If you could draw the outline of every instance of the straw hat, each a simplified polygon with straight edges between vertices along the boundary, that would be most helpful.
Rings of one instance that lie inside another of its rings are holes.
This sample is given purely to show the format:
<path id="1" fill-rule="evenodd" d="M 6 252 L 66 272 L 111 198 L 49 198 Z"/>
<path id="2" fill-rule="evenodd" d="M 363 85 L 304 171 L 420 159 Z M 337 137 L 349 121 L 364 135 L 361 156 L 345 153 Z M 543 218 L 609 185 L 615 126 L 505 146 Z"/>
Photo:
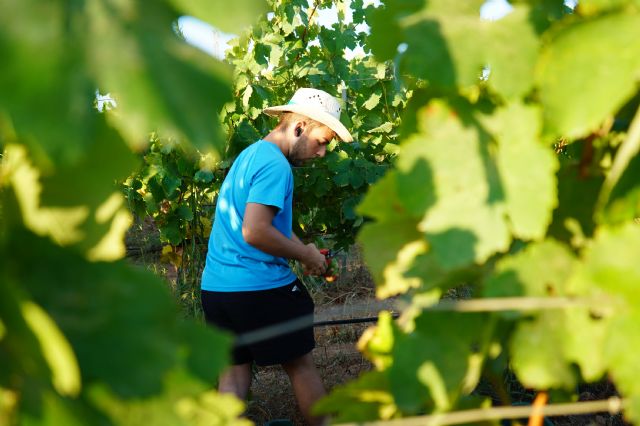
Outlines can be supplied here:
<path id="1" fill-rule="evenodd" d="M 326 92 L 317 89 L 307 88 L 301 88 L 296 91 L 287 105 L 276 106 L 265 108 L 263 112 L 272 116 L 277 116 L 284 112 L 291 112 L 301 114 L 325 125 L 335 132 L 341 140 L 352 143 L 353 139 L 347 128 L 339 121 L 341 110 L 340 104 L 337 99 Z"/>

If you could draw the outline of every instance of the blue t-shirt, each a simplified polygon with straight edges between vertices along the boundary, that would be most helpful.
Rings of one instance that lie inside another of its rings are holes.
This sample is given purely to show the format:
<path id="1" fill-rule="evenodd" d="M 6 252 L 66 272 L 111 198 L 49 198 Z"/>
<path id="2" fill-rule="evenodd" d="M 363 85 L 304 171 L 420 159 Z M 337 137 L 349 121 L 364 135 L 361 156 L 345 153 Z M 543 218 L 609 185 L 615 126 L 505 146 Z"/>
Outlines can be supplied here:
<path id="1" fill-rule="evenodd" d="M 252 202 L 276 207 L 278 211 L 272 222 L 273 226 L 288 238 L 292 236 L 292 210 L 293 176 L 289 162 L 278 147 L 271 142 L 260 140 L 247 148 L 237 157 L 221 187 L 217 202 L 213 226 L 209 241 L 206 262 L 202 277 L 201 286 L 203 290 L 228 292 L 241 291 L 264 290 L 287 285 L 296 279 L 286 259 L 268 254 L 246 243 L 242 235 L 242 225 L 247 202 Z"/>

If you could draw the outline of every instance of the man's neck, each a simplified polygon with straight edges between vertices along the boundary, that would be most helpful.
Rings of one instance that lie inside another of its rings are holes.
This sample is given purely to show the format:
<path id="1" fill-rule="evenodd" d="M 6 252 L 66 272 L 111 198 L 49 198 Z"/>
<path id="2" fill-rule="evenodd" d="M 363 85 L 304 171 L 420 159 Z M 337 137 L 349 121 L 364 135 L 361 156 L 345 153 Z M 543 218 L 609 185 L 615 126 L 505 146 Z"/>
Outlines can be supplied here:
<path id="1" fill-rule="evenodd" d="M 273 129 L 269 134 L 262 138 L 264 140 L 272 143 L 276 145 L 288 159 L 290 150 L 290 142 L 287 138 L 286 134 L 283 130 L 277 129 Z"/>

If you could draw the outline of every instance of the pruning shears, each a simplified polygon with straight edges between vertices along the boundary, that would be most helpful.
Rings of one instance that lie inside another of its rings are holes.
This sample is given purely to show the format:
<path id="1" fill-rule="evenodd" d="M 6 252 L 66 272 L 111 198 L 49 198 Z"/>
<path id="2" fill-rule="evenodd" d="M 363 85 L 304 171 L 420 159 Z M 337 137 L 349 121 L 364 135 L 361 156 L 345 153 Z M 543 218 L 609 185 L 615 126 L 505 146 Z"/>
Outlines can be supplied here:
<path id="1" fill-rule="evenodd" d="M 335 254 L 332 250 L 328 249 L 319 249 L 320 253 L 324 255 L 327 267 L 327 268 L 323 276 L 327 282 L 332 282 L 336 280 L 338 276 L 337 275 L 337 271 L 338 267 L 337 263 L 334 258 Z"/>
<path id="2" fill-rule="evenodd" d="M 325 248 L 319 250 L 321 254 L 325 256 L 325 260 L 327 267 L 323 276 L 327 282 L 332 282 L 336 280 L 338 276 L 337 275 L 338 266 L 336 261 L 334 258 L 335 252 L 329 249 L 323 249 Z M 309 275 L 309 273 L 305 271 L 304 275 Z"/>

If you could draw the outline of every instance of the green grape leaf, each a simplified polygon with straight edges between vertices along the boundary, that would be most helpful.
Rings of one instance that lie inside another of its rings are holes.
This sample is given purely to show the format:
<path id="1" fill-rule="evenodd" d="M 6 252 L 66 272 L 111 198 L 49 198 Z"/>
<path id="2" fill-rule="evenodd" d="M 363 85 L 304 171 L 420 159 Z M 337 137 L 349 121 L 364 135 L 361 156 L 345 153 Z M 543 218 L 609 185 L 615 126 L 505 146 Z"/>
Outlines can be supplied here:
<path id="1" fill-rule="evenodd" d="M 252 143 L 260 139 L 260 135 L 256 129 L 247 121 L 243 120 L 236 129 L 234 133 L 234 139 L 229 147 L 232 149 L 229 153 L 229 155 L 233 155 L 246 147 Z M 235 140 L 236 137 L 239 140 Z M 235 145 L 239 145 L 236 147 Z"/>
<path id="2" fill-rule="evenodd" d="M 404 272 L 408 270 L 414 258 L 426 250 L 426 245 L 421 235 L 417 229 L 417 223 L 405 218 L 398 218 L 398 220 L 379 223 L 365 224 L 359 234 L 358 239 L 363 245 L 364 258 L 370 268 L 373 278 L 377 285 L 377 295 L 382 298 L 405 292 L 410 288 L 419 286 L 420 282 L 417 278 L 404 278 Z"/>
<path id="3" fill-rule="evenodd" d="M 601 380 L 606 367 L 603 347 L 607 344 L 605 339 L 609 324 L 606 320 L 595 318 L 590 308 L 570 307 L 557 312 L 553 311 L 542 312 L 529 321 L 523 321 L 518 324 L 510 343 L 513 369 L 521 382 L 528 387 L 541 389 L 558 388 L 571 389 L 577 381 L 572 364 L 578 365 L 584 378 L 589 381 Z"/>
<path id="4" fill-rule="evenodd" d="M 610 199 L 612 189 L 617 185 L 623 174 L 629 170 L 632 160 L 638 157 L 640 150 L 640 106 L 629 128 L 627 136 L 617 150 L 613 163 L 607 173 L 598 201 L 596 215 L 599 215 L 602 209 Z M 635 164 L 639 163 L 636 159 Z"/>
<path id="5" fill-rule="evenodd" d="M 444 290 L 460 286 L 461 283 L 468 283 L 479 282 L 482 278 L 482 268 L 475 265 L 458 268 L 453 270 L 445 268 L 439 264 L 436 257 L 433 253 L 429 252 L 415 257 L 413 264 L 404 274 L 408 277 L 418 277 L 421 281 L 421 285 L 420 290 L 427 291 L 438 288 Z"/>
<path id="6" fill-rule="evenodd" d="M 408 43 L 407 51 L 400 57 L 400 64 L 414 75 L 428 80 L 430 84 L 447 90 L 478 85 L 483 69 L 488 66 L 491 71 L 489 82 L 496 91 L 507 98 L 512 98 L 526 94 L 531 89 L 533 82 L 533 68 L 537 55 L 538 39 L 529 16 L 529 7 L 522 5 L 516 6 L 508 16 L 496 22 L 483 22 L 480 18 L 478 2 L 466 3 L 462 6 L 452 2 L 442 3 L 429 1 L 420 12 L 406 16 L 419 2 L 405 9 L 395 5 L 385 11 L 374 12 L 371 41 L 375 52 L 379 52 L 384 59 L 390 58 L 392 43 L 397 47 L 400 42 Z M 404 34 L 404 40 L 397 35 L 389 36 L 389 25 L 397 27 L 390 32 Z M 518 55 L 519 61 L 512 60 L 514 54 Z"/>
<path id="7" fill-rule="evenodd" d="M 640 68 L 640 14 L 630 13 L 614 13 L 572 25 L 560 30 L 549 44 L 543 48 L 537 65 L 536 78 L 540 91 L 541 101 L 544 107 L 545 133 L 551 136 L 562 136 L 571 138 L 584 136 L 596 130 L 607 117 L 615 113 L 637 90 L 638 75 Z M 617 46 L 614 50 L 610 46 Z"/>
<path id="8" fill-rule="evenodd" d="M 520 97 L 527 94 L 533 86 L 535 64 L 538 57 L 539 41 L 531 20 L 529 7 L 517 4 L 507 16 L 493 23 L 487 31 L 487 40 L 483 43 L 486 48 L 485 53 L 490 72 L 489 83 L 498 93 L 509 99 Z M 512 60 L 517 56 L 519 60 Z"/>
<path id="9" fill-rule="evenodd" d="M 432 20 L 427 20 L 422 24 L 433 44 L 427 51 L 420 51 L 415 54 L 428 53 L 432 48 L 438 56 L 429 58 L 428 62 L 416 55 L 407 58 L 408 67 L 412 69 L 412 62 L 430 82 L 448 89 L 458 86 L 465 87 L 474 85 L 478 82 L 482 69 L 485 64 L 482 49 L 478 49 L 478 36 L 483 37 L 479 27 L 480 21 L 480 14 L 438 14 L 437 12 L 432 15 Z M 420 37 L 421 24 L 407 36 L 409 46 L 407 56 L 413 53 L 411 47 Z M 423 49 L 430 43 L 421 43 Z M 430 68 L 434 65 L 438 68 Z"/>
<path id="10" fill-rule="evenodd" d="M 226 332 L 215 330 L 209 326 L 199 322 L 179 322 L 176 328 L 176 336 L 179 336 L 179 343 L 181 354 L 185 361 L 185 365 L 191 373 L 205 383 L 214 383 L 219 377 L 223 370 L 230 362 L 230 353 L 228 349 L 232 346 L 233 338 Z"/>
<path id="11" fill-rule="evenodd" d="M 176 195 L 182 183 L 179 177 L 174 175 L 169 172 L 164 175 L 161 182 L 164 192 L 168 199 L 173 199 Z"/>
<path id="12" fill-rule="evenodd" d="M 575 258 L 566 246 L 553 240 L 545 240 L 545 241 L 528 245 L 524 250 L 498 261 L 494 274 L 486 282 L 484 288 L 484 297 L 516 297 L 520 296 L 543 297 L 566 296 L 571 294 L 567 288 L 567 281 L 573 272 L 576 262 Z"/>
<path id="13" fill-rule="evenodd" d="M 398 46 L 405 41 L 402 36 L 402 31 L 398 20 L 398 16 L 404 16 L 420 10 L 425 0 L 418 0 L 409 2 L 399 1 L 389 1 L 385 3 L 384 7 L 372 8 L 374 7 L 367 8 L 367 20 L 373 28 L 369 37 L 369 42 L 373 51 L 377 59 L 382 61 L 393 59 L 397 52 Z"/>
<path id="14" fill-rule="evenodd" d="M 170 3 L 182 12 L 208 22 L 218 28 L 226 32 L 232 33 L 236 33 L 253 23 L 257 16 L 267 11 L 265 0 L 242 0 L 231 2 L 225 2 L 202 0 L 170 0 Z"/>
<path id="15" fill-rule="evenodd" d="M 196 170 L 194 166 L 198 163 L 194 158 L 189 158 L 188 152 L 181 152 L 176 159 L 177 175 L 191 177 Z"/>
<path id="16" fill-rule="evenodd" d="M 160 239 L 167 242 L 172 245 L 176 246 L 180 244 L 183 240 L 184 236 L 182 230 L 178 221 L 174 219 L 175 220 L 171 220 L 160 229 Z"/>
<path id="17" fill-rule="evenodd" d="M 142 11 L 133 3 L 118 4 L 108 7 L 102 3 L 96 2 L 89 5 L 86 11 L 90 20 L 88 27 L 88 51 L 93 53 L 91 58 L 92 70 L 101 89 L 112 93 L 118 104 L 117 110 L 107 116 L 131 146 L 140 146 L 146 133 L 155 130 L 164 137 L 179 140 L 186 139 L 204 151 L 221 152 L 223 144 L 222 131 L 216 115 L 230 99 L 231 70 L 221 63 L 189 46 L 172 32 L 172 24 L 178 16 L 162 2 L 154 2 Z"/>
<path id="18" fill-rule="evenodd" d="M 47 313 L 40 307 L 32 302 L 24 301 L 21 305 L 22 314 L 26 322 L 33 333 L 38 339 L 44 356 L 52 372 L 52 382 L 56 390 L 62 395 L 73 396 L 77 396 L 81 388 L 79 367 L 74 353 L 69 343 L 55 323 Z"/>
<path id="19" fill-rule="evenodd" d="M 615 9 L 620 8 L 629 4 L 629 3 L 633 3 L 634 0 L 581 0 L 576 7 L 576 11 L 581 15 L 586 16 L 595 15 L 611 9 Z"/>
<path id="20" fill-rule="evenodd" d="M 93 386 L 90 390 L 88 395 L 91 402 L 98 407 L 115 423 L 137 425 L 152 424 L 162 426 L 169 426 L 176 425 L 180 426 L 195 425 L 248 426 L 252 423 L 248 419 L 239 418 L 245 407 L 244 403 L 231 395 L 218 393 L 202 382 L 195 381 L 183 371 L 171 371 L 164 380 L 165 385 L 168 390 L 165 394 L 133 401 L 124 398 L 102 386 Z"/>
<path id="21" fill-rule="evenodd" d="M 420 155 L 413 155 L 412 148 L 416 148 L 416 144 L 406 150 L 399 158 L 397 164 L 397 193 L 405 209 L 414 217 L 419 218 L 423 217 L 425 212 L 436 203 L 436 197 L 435 184 L 432 170 L 430 164 Z"/>
<path id="22" fill-rule="evenodd" d="M 550 236 L 566 242 L 580 242 L 575 240 L 576 236 L 567 227 L 567 223 L 576 223 L 579 227 L 581 234 L 588 237 L 592 235 L 596 226 L 593 213 L 598 195 L 604 179 L 600 176 L 593 176 L 581 177 L 577 169 L 562 168 L 557 174 L 558 186 L 558 206 L 553 213 L 553 220 L 548 230 Z"/>
<path id="23" fill-rule="evenodd" d="M 600 222 L 610 224 L 620 224 L 640 217 L 640 155 L 636 155 L 630 162 L 621 176 L 619 180 L 613 188 L 607 204 L 604 208 L 601 214 L 595 214 Z"/>
<path id="24" fill-rule="evenodd" d="M 504 190 L 506 211 L 510 219 L 513 235 L 522 239 L 541 239 L 545 234 L 552 217 L 552 212 L 557 204 L 555 173 L 559 166 L 557 158 L 551 148 L 543 145 L 537 139 L 540 129 L 541 115 L 538 109 L 514 103 L 495 112 L 489 119 L 488 126 L 498 141 L 497 162 Z"/>
<path id="25" fill-rule="evenodd" d="M 233 395 L 229 394 L 220 394 L 214 391 L 209 391 L 200 395 L 195 398 L 181 398 L 177 403 L 176 410 L 180 416 L 188 425 L 201 426 L 215 425 L 238 426 L 250 426 L 254 424 L 251 420 L 241 417 L 245 410 L 245 404 Z"/>
<path id="26" fill-rule="evenodd" d="M 124 207 L 124 197 L 115 188 L 112 180 L 102 181 L 92 181 L 89 176 L 83 183 L 71 178 L 74 170 L 80 173 L 89 172 L 89 165 L 96 165 L 90 160 L 69 168 L 62 168 L 59 174 L 47 179 L 41 179 L 41 171 L 32 164 L 24 147 L 20 145 L 10 145 L 6 150 L 5 165 L 8 179 L 15 194 L 15 198 L 22 214 L 21 219 L 28 228 L 40 235 L 48 236 L 57 243 L 64 246 L 72 246 L 93 260 L 114 260 L 122 257 L 125 252 L 123 237 L 131 222 L 130 214 Z M 70 187 L 77 187 L 77 193 L 73 195 L 65 195 L 61 197 L 61 206 L 44 204 L 40 198 L 41 192 L 51 204 L 56 202 L 52 194 L 68 191 Z M 94 194 L 86 195 L 87 205 L 82 194 L 93 191 L 106 198 L 96 199 Z M 117 156 L 113 161 L 119 161 Z M 11 220 L 9 215 L 6 220 Z"/>
<path id="27" fill-rule="evenodd" d="M 388 133 L 392 131 L 394 127 L 392 122 L 386 122 L 382 124 L 369 130 L 368 129 L 368 133 Z"/>
<path id="28" fill-rule="evenodd" d="M 513 368 L 520 381 L 526 386 L 540 389 L 559 388 L 557 387 L 569 388 L 575 385 L 575 380 L 570 364 L 565 360 L 562 351 L 565 333 L 568 331 L 562 320 L 562 315 L 543 313 L 530 322 L 524 321 L 519 323 L 516 331 L 510 341 Z"/>
<path id="29" fill-rule="evenodd" d="M 425 9 L 431 12 L 444 15 L 468 15 L 479 16 L 480 12 L 480 9 L 484 2 L 481 0 L 472 0 L 464 2 L 459 2 L 453 3 L 446 0 L 432 0 L 425 3 Z"/>
<path id="30" fill-rule="evenodd" d="M 22 423 L 27 425 L 48 424 L 62 424 L 72 426 L 82 426 L 89 423 L 98 424 L 104 421 L 104 417 L 91 411 L 76 399 L 64 398 L 55 392 L 49 389 L 44 389 L 33 383 L 27 383 L 25 393 L 30 394 L 38 393 L 40 396 L 40 401 L 24 401 L 19 407 L 18 417 Z"/>
<path id="31" fill-rule="evenodd" d="M 368 164 L 365 170 L 365 174 L 366 184 L 370 185 L 377 182 L 384 174 L 386 167 L 374 164 Z"/>
<path id="32" fill-rule="evenodd" d="M 363 200 L 358 207 L 357 211 L 359 215 L 367 216 L 381 222 L 391 221 L 398 217 L 402 217 L 407 216 L 408 212 L 399 196 L 399 192 L 397 172 L 393 171 L 388 171 L 376 184 L 371 187 Z"/>
<path id="33" fill-rule="evenodd" d="M 338 154 L 332 153 L 328 155 L 326 160 L 328 169 L 333 172 L 342 172 L 349 171 L 351 167 L 352 161 L 350 158 L 341 158 Z"/>
<path id="34" fill-rule="evenodd" d="M 6 327 L 6 333 L 0 341 L 0 359 L 2 367 L 0 371 L 0 388 L 12 390 L 15 386 L 12 382 L 17 377 L 30 378 L 23 386 L 28 387 L 35 386 L 34 392 L 50 391 L 59 396 L 66 393 L 76 394 L 80 385 L 77 381 L 77 361 L 73 350 L 69 351 L 68 341 L 57 325 L 49 323 L 50 317 L 41 324 L 37 316 L 41 316 L 41 312 L 36 312 L 36 317 L 29 318 L 29 313 L 25 311 L 24 306 L 35 305 L 25 294 L 20 282 L 15 280 L 8 272 L 7 264 L 1 263 L 0 267 L 5 271 L 0 286 L 3 296 L 0 300 L 0 316 Z M 12 259 L 4 254 L 5 247 L 1 246 L 3 262 Z M 47 328 L 56 329 L 50 336 Z M 18 401 L 8 403 L 9 407 L 15 406 Z M 20 394 L 13 391 L 14 397 Z M 41 307 L 35 309 L 41 311 Z M 57 347 L 58 342 L 61 346 Z"/>
<path id="35" fill-rule="evenodd" d="M 329 179 L 322 178 L 317 180 L 314 189 L 316 196 L 321 197 L 328 193 L 332 187 L 331 182 Z"/>
<path id="36" fill-rule="evenodd" d="M 127 395 L 143 395 L 159 391 L 161 385 L 162 375 L 176 360 L 177 354 L 171 343 L 171 318 L 175 318 L 176 312 L 169 295 L 161 282 L 149 274 L 131 269 L 120 263 L 90 263 L 77 256 L 56 248 L 44 240 L 38 239 L 26 233 L 18 233 L 13 237 L 18 240 L 29 241 L 30 245 L 20 244 L 11 256 L 14 266 L 14 276 L 19 277 L 22 286 L 32 294 L 35 302 L 42 306 L 56 322 L 73 346 L 81 369 L 83 381 L 99 380 L 109 384 L 120 393 Z M 139 297 L 145 298 L 145 309 L 140 309 L 137 302 Z M 35 265 L 27 260 L 37 255 L 39 262 Z M 41 282 L 55 282 L 56 286 L 42 286 Z M 66 265 L 62 269 L 54 265 Z M 90 293 L 90 298 L 81 296 Z"/>
<path id="37" fill-rule="evenodd" d="M 590 380 L 598 380 L 604 372 L 604 363 L 601 349 L 606 328 L 606 322 L 594 317 L 589 307 L 569 307 L 556 311 L 544 311 L 534 314 L 533 319 L 523 321 L 518 324 L 510 342 L 513 367 L 519 379 L 527 386 L 543 389 L 554 388 L 569 388 L 575 384 L 576 380 L 571 363 L 575 363 L 580 367 L 584 377 Z M 488 297 L 542 297 L 581 296 L 581 292 L 569 283 L 578 264 L 577 259 L 566 246 L 553 240 L 547 240 L 528 245 L 525 249 L 510 257 L 504 258 L 497 263 L 495 273 L 485 282 L 484 295 Z M 513 313 L 506 313 L 507 318 L 516 318 Z M 587 352 L 584 347 L 591 347 Z"/>
<path id="38" fill-rule="evenodd" d="M 420 159 L 426 162 L 431 171 L 435 192 L 429 199 L 428 208 L 420 224 L 420 229 L 425 232 L 430 246 L 440 265 L 450 269 L 484 261 L 497 252 L 506 251 L 511 239 L 505 219 L 504 192 L 496 167 L 489 136 L 476 126 L 465 126 L 452 110 L 437 101 L 419 111 L 421 125 L 425 133 L 414 134 L 405 141 L 398 162 L 401 168 L 405 161 L 410 164 Z"/>
<path id="39" fill-rule="evenodd" d="M 369 98 L 363 105 L 366 109 L 371 110 L 375 108 L 379 103 L 381 98 L 381 95 L 377 93 L 373 93 Z"/>
<path id="40" fill-rule="evenodd" d="M 384 372 L 370 371 L 363 374 L 356 380 L 335 388 L 331 394 L 318 402 L 314 407 L 313 411 L 317 414 L 329 414 L 338 413 L 334 420 L 339 423 L 371 421 L 381 419 L 389 419 L 398 411 L 393 398 L 388 389 L 388 378 Z"/>
<path id="41" fill-rule="evenodd" d="M 343 187 L 348 185 L 350 181 L 352 175 L 348 172 L 341 172 L 336 174 L 333 178 L 333 180 L 337 186 Z"/>
<path id="42" fill-rule="evenodd" d="M 364 22 L 367 8 L 364 7 L 364 0 L 353 0 L 351 4 L 352 4 L 353 12 L 353 19 L 354 23 L 358 24 Z"/>
<path id="43" fill-rule="evenodd" d="M 474 389 L 479 377 L 477 373 L 478 360 L 482 358 L 482 354 L 478 352 L 485 343 L 485 329 L 488 319 L 486 314 L 423 312 L 415 321 L 415 332 L 395 336 L 396 340 L 393 351 L 393 363 L 388 372 L 391 389 L 398 407 L 406 412 L 415 414 L 426 408 L 442 410 L 449 410 L 454 407 L 459 396 Z"/>
<path id="44" fill-rule="evenodd" d="M 602 227 L 596 235 L 592 245 L 588 246 L 583 253 L 583 263 L 574 278 L 576 286 L 592 292 L 600 304 L 600 314 L 610 322 L 602 346 L 607 367 L 619 390 L 624 396 L 629 398 L 629 403 L 625 410 L 631 420 L 640 420 L 640 386 L 636 380 L 637 364 L 634 348 L 640 347 L 640 310 L 640 296 L 637 290 L 637 284 L 640 279 L 640 272 L 637 266 L 640 244 L 640 227 L 632 222 L 622 226 L 612 227 Z"/>
<path id="45" fill-rule="evenodd" d="M 9 127 L 16 131 L 12 139 L 17 137 L 30 148 L 37 166 L 49 171 L 54 165 L 72 163 L 84 152 L 94 135 L 97 112 L 92 110 L 96 88 L 85 65 L 83 29 L 68 24 L 66 13 L 74 13 L 73 7 L 68 9 L 61 3 L 42 4 L 37 1 L 3 2 L 3 12 L 0 18 L 0 55 L 3 59 L 3 66 L 0 75 L 0 107 Z M 9 136 L 0 131 L 1 140 Z M 26 28 L 37 28 L 33 33 Z"/>
<path id="46" fill-rule="evenodd" d="M 138 164 L 138 159 L 114 129 L 107 126 L 103 116 L 96 120 L 96 134 L 72 164 L 58 166 L 54 173 L 44 173 L 40 201 L 43 206 L 63 206 L 68 207 L 84 205 L 94 209 L 105 201 L 113 192 L 116 187 L 114 182 L 123 180 Z M 104 167 L 104 161 L 109 158 L 110 167 Z M 87 176 L 79 180 L 78 176 Z"/>
<path id="47" fill-rule="evenodd" d="M 244 93 L 242 99 L 242 104 L 246 111 L 249 107 L 249 102 L 251 97 L 253 93 L 253 88 L 251 85 L 247 85 L 246 89 L 245 87 Z"/>
<path id="48" fill-rule="evenodd" d="M 46 390 L 30 390 L 44 395 L 44 399 L 30 399 L 19 407 L 25 419 L 33 417 L 34 413 L 47 413 L 44 418 L 65 419 L 67 407 L 75 415 L 63 424 L 83 424 L 97 416 L 119 423 L 136 424 L 148 423 L 173 425 L 192 424 L 193 410 L 186 410 L 190 406 L 203 404 L 202 416 L 226 419 L 220 424 L 234 424 L 236 416 L 243 410 L 240 403 L 204 393 L 226 364 L 231 338 L 203 325 L 181 320 L 165 284 L 152 274 L 121 263 L 91 263 L 71 251 L 62 249 L 21 229 L 13 229 L 2 247 L 3 270 L 8 281 L 3 279 L 3 295 L 11 295 L 9 284 L 20 283 L 19 288 L 33 297 L 32 307 L 37 303 L 57 325 L 71 344 L 81 371 L 82 385 L 82 398 L 73 401 L 65 400 L 63 406 L 55 407 L 57 400 L 47 401 Z M 33 383 L 31 378 L 48 370 L 38 371 L 30 350 L 30 367 L 22 373 Z M 0 305 L 0 315 L 4 320 L 17 313 L 16 308 L 8 311 L 4 302 L 11 302 L 4 296 Z M 21 337 L 19 322 L 12 321 L 11 342 L 16 344 L 16 332 Z M 41 324 L 40 316 L 25 312 L 28 324 Z M 4 341 L 0 341 L 0 360 L 6 355 Z M 57 355 L 56 366 L 66 358 Z M 34 255 L 40 260 L 35 265 L 31 260 Z M 50 351 L 47 342 L 42 350 Z"/>
<path id="49" fill-rule="evenodd" d="M 355 210 L 355 208 L 358 203 L 359 199 L 354 197 L 355 198 L 348 198 L 342 205 L 342 215 L 343 213 L 345 219 L 351 220 L 355 220 L 357 217 Z"/>
<path id="50" fill-rule="evenodd" d="M 214 175 L 211 171 L 207 170 L 198 170 L 194 175 L 194 179 L 196 182 L 205 183 L 211 183 L 214 179 Z"/>
<path id="51" fill-rule="evenodd" d="M 394 345 L 394 336 L 398 331 L 394 323 L 391 313 L 387 311 L 383 311 L 379 313 L 378 321 L 375 327 L 368 328 L 362 335 L 358 342 L 358 348 L 366 358 L 370 360 L 378 370 L 384 370 L 393 364 L 393 358 L 391 353 Z"/>
<path id="52" fill-rule="evenodd" d="M 601 379 L 606 370 L 607 363 L 605 356 L 606 336 L 611 323 L 607 319 L 599 317 L 596 309 L 576 307 L 565 310 L 563 319 L 565 326 L 562 346 L 566 360 L 571 360 L 580 367 L 581 375 L 586 381 L 593 382 Z"/>
<path id="53" fill-rule="evenodd" d="M 374 280 L 377 285 L 377 296 L 382 298 L 405 292 L 409 289 L 420 285 L 420 280 L 415 277 L 409 278 L 405 277 L 405 273 L 411 266 L 415 257 L 425 252 L 426 246 L 423 235 L 417 229 L 418 219 L 409 216 L 399 197 L 397 175 L 395 171 L 390 171 L 375 185 L 371 189 L 357 209 L 358 214 L 375 218 L 377 222 L 364 224 L 357 238 L 362 244 L 364 257 L 370 267 Z"/>
<path id="54" fill-rule="evenodd" d="M 179 205 L 175 212 L 179 218 L 184 220 L 187 221 L 192 221 L 194 218 L 193 212 L 191 208 L 187 205 Z"/>
<path id="55" fill-rule="evenodd" d="M 478 41 L 484 38 L 484 34 L 480 30 L 480 15 L 440 15 L 426 11 L 420 20 L 405 28 L 405 42 L 409 45 L 401 60 L 401 64 L 411 73 L 428 81 L 435 86 L 450 90 L 457 86 L 468 87 L 477 84 L 485 63 L 483 52 Z"/>
<path id="56" fill-rule="evenodd" d="M 356 188 L 356 189 L 360 187 L 365 183 L 365 180 L 364 175 L 357 171 L 354 171 L 350 176 L 349 181 L 350 185 L 354 188 Z"/>

